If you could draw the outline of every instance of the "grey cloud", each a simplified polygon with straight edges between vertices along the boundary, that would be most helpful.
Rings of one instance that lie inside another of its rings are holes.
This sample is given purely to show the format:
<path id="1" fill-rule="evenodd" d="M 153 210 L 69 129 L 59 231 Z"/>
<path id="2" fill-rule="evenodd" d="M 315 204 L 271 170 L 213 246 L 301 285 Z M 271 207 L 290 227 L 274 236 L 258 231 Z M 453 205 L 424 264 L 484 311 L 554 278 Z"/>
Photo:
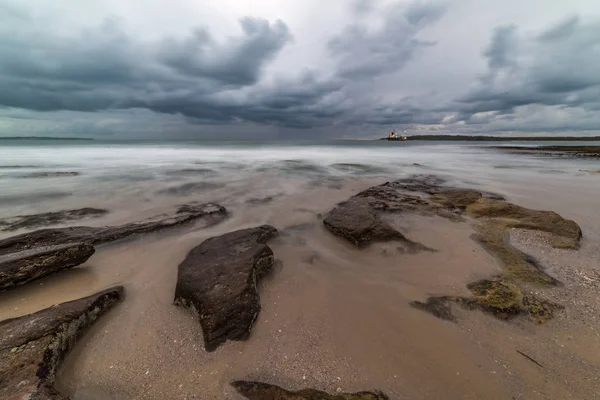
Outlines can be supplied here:
<path id="1" fill-rule="evenodd" d="M 395 72 L 401 69 L 414 55 L 419 48 L 430 46 L 435 43 L 420 40 L 417 36 L 423 28 L 439 19 L 443 13 L 444 7 L 439 3 L 426 3 L 416 2 L 410 4 L 406 7 L 396 4 L 385 12 L 383 23 L 379 29 L 372 31 L 363 23 L 359 22 L 348 27 L 338 36 L 332 39 L 328 45 L 330 52 L 338 59 L 338 72 L 340 76 L 348 79 L 371 78 L 382 74 Z"/>
<path id="2" fill-rule="evenodd" d="M 535 36 L 520 34 L 516 27 L 510 26 L 496 28 L 490 45 L 483 54 L 488 60 L 488 72 L 482 76 L 477 87 L 459 99 L 462 104 L 458 109 L 468 115 L 484 112 L 495 112 L 502 114 L 515 112 L 515 108 L 530 105 L 573 107 L 580 107 L 586 110 L 598 110 L 600 95 L 600 28 L 600 21 L 583 22 L 577 18 L 572 18 Z M 465 120 L 469 122 L 468 116 Z"/>
<path id="3" fill-rule="evenodd" d="M 243 37 L 233 38 L 222 44 L 217 43 L 206 29 L 198 29 L 188 38 L 180 41 L 175 39 L 166 40 L 160 53 L 160 57 L 164 62 L 178 71 L 193 77 L 212 78 L 225 83 L 240 85 L 248 85 L 256 83 L 259 79 L 262 69 L 268 61 L 272 60 L 288 41 L 292 37 L 286 25 L 280 21 L 272 24 L 262 19 L 245 17 L 240 22 L 244 33 Z"/>

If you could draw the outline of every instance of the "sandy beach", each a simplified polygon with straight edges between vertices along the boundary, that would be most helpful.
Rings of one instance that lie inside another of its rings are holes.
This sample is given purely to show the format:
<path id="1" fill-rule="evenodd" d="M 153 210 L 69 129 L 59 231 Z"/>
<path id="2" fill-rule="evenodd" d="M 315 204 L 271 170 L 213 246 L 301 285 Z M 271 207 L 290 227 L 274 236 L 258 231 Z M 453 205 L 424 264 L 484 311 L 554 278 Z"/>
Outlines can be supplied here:
<path id="1" fill-rule="evenodd" d="M 553 249 L 549 233 L 509 228 L 510 244 L 536 259 L 545 272 L 561 283 L 551 288 L 523 283 L 523 290 L 562 306 L 544 325 L 524 314 L 504 321 L 484 312 L 451 305 L 456 322 L 443 320 L 409 305 L 432 296 L 471 296 L 467 284 L 503 274 L 501 262 L 472 239 L 477 222 L 467 215 L 461 223 L 435 214 L 415 212 L 386 213 L 380 218 L 403 235 L 436 251 L 402 252 L 395 242 L 376 242 L 359 249 L 328 230 L 322 221 L 334 207 L 366 189 L 411 175 L 377 170 L 376 174 L 281 179 L 255 173 L 254 179 L 236 180 L 185 196 L 164 196 L 141 207 L 125 194 L 110 206 L 107 200 L 81 206 L 100 206 L 111 211 L 92 218 L 66 222 L 67 226 L 83 225 L 99 227 L 141 220 L 190 201 L 217 202 L 228 209 L 228 218 L 212 226 L 192 223 L 95 246 L 97 252 L 78 267 L 52 274 L 0 294 L 0 315 L 2 320 L 19 317 L 117 285 L 125 287 L 124 298 L 83 333 L 58 370 L 55 388 L 70 399 L 243 399 L 229 384 L 236 380 L 264 382 L 292 390 L 311 388 L 334 394 L 379 390 L 391 399 L 591 399 L 598 398 L 600 383 L 600 304 L 597 294 L 600 283 L 600 218 L 595 211 L 598 186 L 583 184 L 596 177 L 586 175 L 538 174 L 534 182 L 516 174 L 498 177 L 475 171 L 467 175 L 436 171 L 436 175 L 448 179 L 449 185 L 497 193 L 519 206 L 556 212 L 580 225 L 583 235 L 578 249 Z M 188 252 L 208 238 L 267 223 L 280 231 L 278 237 L 267 242 L 276 257 L 273 269 L 258 285 L 261 309 L 247 341 L 227 341 L 212 352 L 204 350 L 203 333 L 196 314 L 173 303 L 178 267 Z M 2 239 L 28 231 L 24 229 L 2 233 Z"/>

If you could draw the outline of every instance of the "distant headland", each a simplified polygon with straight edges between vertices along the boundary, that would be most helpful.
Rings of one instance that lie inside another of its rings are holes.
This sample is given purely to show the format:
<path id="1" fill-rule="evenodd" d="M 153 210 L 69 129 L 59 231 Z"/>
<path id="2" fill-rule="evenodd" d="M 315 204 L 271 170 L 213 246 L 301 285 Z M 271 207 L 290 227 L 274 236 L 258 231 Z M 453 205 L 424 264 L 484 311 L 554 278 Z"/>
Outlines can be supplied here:
<path id="1" fill-rule="evenodd" d="M 0 140 L 59 140 L 82 141 L 90 141 L 95 140 L 92 138 L 88 138 L 66 137 L 58 137 L 36 136 L 14 136 L 4 137 L 0 136 Z"/>
<path id="2" fill-rule="evenodd" d="M 567 136 L 511 136 L 513 137 L 503 136 L 465 135 L 427 135 L 399 136 L 391 134 L 387 137 L 381 138 L 378 140 L 399 141 L 480 141 L 500 142 L 529 141 L 600 141 L 600 136 L 587 137 L 575 136 L 571 137 Z"/>

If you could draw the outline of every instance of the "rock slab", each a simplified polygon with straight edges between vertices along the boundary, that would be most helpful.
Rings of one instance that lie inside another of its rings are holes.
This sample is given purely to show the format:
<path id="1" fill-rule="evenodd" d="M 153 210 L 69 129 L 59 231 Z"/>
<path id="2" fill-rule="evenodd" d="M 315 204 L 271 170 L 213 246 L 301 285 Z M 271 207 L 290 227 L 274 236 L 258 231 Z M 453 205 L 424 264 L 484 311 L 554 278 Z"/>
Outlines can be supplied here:
<path id="1" fill-rule="evenodd" d="M 178 277 L 175 293 L 175 303 L 191 309 L 198 314 L 203 332 L 206 351 L 212 351 L 227 340 L 243 340 L 247 339 L 260 310 L 260 304 L 257 284 L 261 277 L 270 271 L 274 263 L 274 254 L 266 244 L 268 240 L 277 236 L 277 230 L 268 224 L 263 226 L 235 231 L 208 239 L 190 251 L 178 268 Z"/>
<path id="2" fill-rule="evenodd" d="M 0 230 L 5 231 L 14 231 L 20 229 L 27 229 L 50 225 L 63 223 L 79 219 L 99 217 L 108 213 L 107 210 L 88 207 L 78 209 L 57 211 L 37 214 L 23 215 L 1 219 L 0 220 Z"/>
<path id="3" fill-rule="evenodd" d="M 259 382 L 239 381 L 235 381 L 231 384 L 240 394 L 251 400 L 388 400 L 387 396 L 380 392 L 371 392 L 341 393 L 334 395 L 329 394 L 325 392 L 313 389 L 305 389 L 294 392 L 286 390 L 278 386 Z"/>
<path id="4" fill-rule="evenodd" d="M 67 399 L 55 390 L 54 383 L 58 366 L 85 330 L 101 315 L 123 297 L 123 287 L 113 287 L 88 297 L 54 306 L 29 315 L 0 322 L 0 398 L 5 400 L 40 399 L 62 400 Z"/>
<path id="5" fill-rule="evenodd" d="M 95 250 L 92 245 L 84 243 L 76 243 L 38 248 L 26 250 L 20 252 L 0 255 L 0 291 L 4 291 L 13 287 L 23 285 L 29 282 L 55 272 L 66 269 L 72 268 L 85 262 L 94 254 Z"/>
<path id="6" fill-rule="evenodd" d="M 132 235 L 153 232 L 173 227 L 196 220 L 203 219 L 207 225 L 218 223 L 226 217 L 227 213 L 226 209 L 218 204 L 190 204 L 179 207 L 175 213 L 158 215 L 141 221 L 110 227 L 89 227 L 81 226 L 65 228 L 43 229 L 32 232 L 14 236 L 0 241 L 0 255 L 38 247 L 58 245 L 78 242 L 96 245 L 125 238 Z"/>

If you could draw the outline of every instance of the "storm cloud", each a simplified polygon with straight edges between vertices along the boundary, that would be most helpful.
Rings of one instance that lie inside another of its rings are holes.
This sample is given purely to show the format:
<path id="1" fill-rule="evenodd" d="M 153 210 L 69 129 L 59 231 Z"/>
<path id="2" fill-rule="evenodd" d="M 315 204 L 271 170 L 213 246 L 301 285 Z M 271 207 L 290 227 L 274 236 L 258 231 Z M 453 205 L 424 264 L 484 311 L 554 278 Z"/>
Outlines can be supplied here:
<path id="1" fill-rule="evenodd" d="M 548 17 L 532 30 L 518 10 L 502 24 L 480 24 L 472 38 L 460 34 L 462 25 L 479 15 L 458 1 L 377 1 L 333 2 L 318 9 L 318 2 L 307 1 L 305 14 L 264 8 L 265 16 L 235 15 L 207 0 L 205 9 L 227 17 L 223 21 L 175 9 L 153 9 L 154 24 L 171 13 L 186 23 L 163 26 L 146 24 L 147 16 L 117 12 L 119 7 L 88 10 L 79 2 L 56 0 L 74 10 L 70 19 L 45 3 L 0 1 L 0 135 L 35 134 L 162 136 L 207 137 L 207 131 L 248 132 L 252 137 L 276 136 L 329 137 L 376 136 L 389 127 L 411 129 L 416 133 L 539 132 L 591 132 L 600 129 L 600 21 L 596 15 L 582 15 L 588 2 Z M 494 9 L 484 10 L 474 1 L 466 1 L 478 11 L 494 14 Z M 320 13 L 332 16 L 329 20 L 313 18 Z M 458 53 L 467 55 L 461 63 L 454 61 Z"/>

